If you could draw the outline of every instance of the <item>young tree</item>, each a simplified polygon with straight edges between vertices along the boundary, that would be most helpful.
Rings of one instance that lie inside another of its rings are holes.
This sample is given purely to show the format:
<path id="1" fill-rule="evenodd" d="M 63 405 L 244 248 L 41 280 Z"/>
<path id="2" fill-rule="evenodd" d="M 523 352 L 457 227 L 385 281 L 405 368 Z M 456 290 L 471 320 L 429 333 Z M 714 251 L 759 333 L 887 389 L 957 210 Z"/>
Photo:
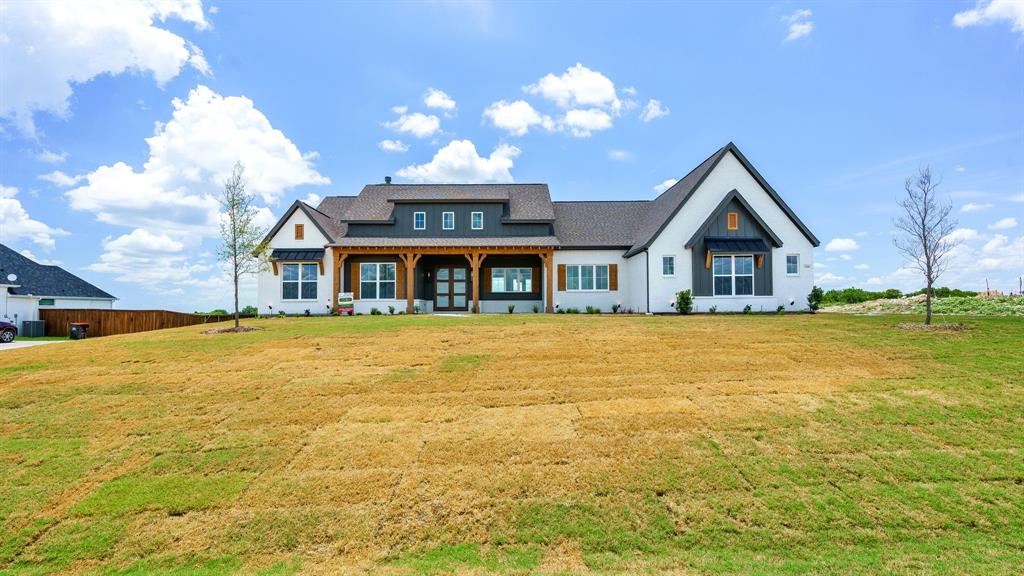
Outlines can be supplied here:
<path id="1" fill-rule="evenodd" d="M 932 289 L 935 282 L 946 269 L 952 251 L 958 243 L 949 237 L 958 223 L 950 215 L 952 205 L 939 203 L 935 191 L 942 179 L 934 180 L 929 167 L 925 166 L 914 176 L 908 177 L 905 183 L 905 197 L 898 202 L 904 213 L 893 222 L 899 234 L 893 241 L 897 250 L 924 275 L 926 283 L 926 308 L 925 325 L 930 324 L 932 315 Z"/>
<path id="2" fill-rule="evenodd" d="M 239 327 L 239 282 L 242 275 L 259 273 L 262 260 L 261 256 L 267 247 L 261 243 L 265 231 L 255 223 L 256 209 L 252 204 L 253 197 L 247 193 L 244 177 L 244 165 L 240 162 L 235 163 L 231 176 L 225 180 L 220 202 L 222 213 L 220 219 L 220 229 L 222 244 L 218 251 L 218 257 L 228 264 L 233 284 L 234 304 L 234 319 L 235 329 Z"/>

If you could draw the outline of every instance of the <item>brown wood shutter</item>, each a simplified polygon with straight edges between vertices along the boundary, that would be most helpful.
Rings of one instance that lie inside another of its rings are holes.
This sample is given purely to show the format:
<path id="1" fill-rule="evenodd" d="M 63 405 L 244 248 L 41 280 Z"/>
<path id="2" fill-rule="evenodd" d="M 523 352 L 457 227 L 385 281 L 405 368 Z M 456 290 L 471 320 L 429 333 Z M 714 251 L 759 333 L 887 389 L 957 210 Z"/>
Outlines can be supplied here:
<path id="1" fill-rule="evenodd" d="M 541 269 L 538 267 L 532 267 L 531 272 L 531 292 L 538 293 L 541 291 L 540 284 Z"/>
<path id="2" fill-rule="evenodd" d="M 396 264 L 396 299 L 406 299 L 406 276 L 405 278 L 406 269 L 404 263 L 399 260 Z"/>
<path id="3" fill-rule="evenodd" d="M 294 232 L 295 240 L 304 240 L 304 224 L 294 224 Z"/>
<path id="4" fill-rule="evenodd" d="M 357 300 L 360 298 L 360 266 L 359 262 L 352 262 L 348 265 L 350 266 L 351 284 L 351 290 L 353 294 L 353 298 Z"/>
<path id="5" fill-rule="evenodd" d="M 731 231 L 738 230 L 739 226 L 738 219 L 738 213 L 734 212 L 728 212 L 727 215 L 727 229 Z"/>
<path id="6" fill-rule="evenodd" d="M 609 291 L 618 291 L 618 275 L 617 264 L 609 264 Z"/>
<path id="7" fill-rule="evenodd" d="M 491 268 L 482 268 L 480 274 L 480 292 L 484 294 L 491 294 Z"/>
<path id="8" fill-rule="evenodd" d="M 559 264 L 557 268 L 558 284 L 558 291 L 566 291 L 566 264 Z"/>

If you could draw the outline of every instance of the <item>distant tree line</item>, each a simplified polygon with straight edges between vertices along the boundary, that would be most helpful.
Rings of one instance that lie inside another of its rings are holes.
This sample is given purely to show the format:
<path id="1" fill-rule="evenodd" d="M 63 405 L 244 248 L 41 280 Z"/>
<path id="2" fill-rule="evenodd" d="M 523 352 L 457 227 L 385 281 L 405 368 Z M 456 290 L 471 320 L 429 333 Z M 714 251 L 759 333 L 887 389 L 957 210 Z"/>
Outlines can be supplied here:
<path id="1" fill-rule="evenodd" d="M 824 292 L 821 303 L 826 306 L 845 304 L 853 304 L 882 299 L 896 299 L 906 296 L 926 294 L 927 289 L 923 288 L 917 291 L 905 294 L 898 289 L 892 288 L 881 291 L 871 291 L 850 287 L 842 289 L 832 289 Z M 937 298 L 956 297 L 972 297 L 977 296 L 978 292 L 943 287 L 938 288 L 932 288 L 932 296 Z"/>

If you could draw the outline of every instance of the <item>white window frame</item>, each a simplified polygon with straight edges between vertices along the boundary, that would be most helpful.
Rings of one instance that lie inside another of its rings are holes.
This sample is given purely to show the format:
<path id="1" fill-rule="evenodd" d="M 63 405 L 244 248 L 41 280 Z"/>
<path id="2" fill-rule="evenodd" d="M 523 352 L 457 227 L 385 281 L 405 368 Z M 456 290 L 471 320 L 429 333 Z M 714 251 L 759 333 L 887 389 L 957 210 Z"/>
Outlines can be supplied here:
<path id="1" fill-rule="evenodd" d="M 427 224 L 426 211 L 416 211 L 413 215 L 414 220 L 413 223 L 414 224 L 413 229 L 416 230 L 425 230 Z M 422 225 L 418 225 L 417 220 L 422 215 Z"/>
<path id="2" fill-rule="evenodd" d="M 500 294 L 529 294 L 533 292 L 533 271 L 532 267 L 512 266 L 507 267 L 491 268 L 491 293 Z M 510 280 L 509 272 L 514 272 L 517 278 L 522 279 L 525 275 L 529 275 L 529 281 L 523 283 L 524 290 L 509 290 Z M 494 282 L 495 276 L 499 271 L 502 278 L 502 290 L 494 290 Z"/>
<path id="3" fill-rule="evenodd" d="M 662 276 L 671 278 L 676 276 L 676 257 L 674 254 L 662 255 Z M 666 259 L 671 259 L 672 272 L 669 274 L 665 274 L 665 267 Z"/>
<path id="4" fill-rule="evenodd" d="M 397 298 L 397 264 L 394 262 L 358 262 L 359 267 L 360 300 L 364 299 L 369 300 L 392 300 Z M 375 283 L 375 296 L 372 298 L 364 298 L 364 292 L 362 286 L 364 282 L 362 273 L 364 265 L 374 265 L 376 268 L 376 279 L 364 281 L 368 283 Z M 390 266 L 394 267 L 395 273 L 392 280 L 381 280 L 381 266 Z M 393 284 L 395 297 L 387 298 L 381 298 L 381 284 Z"/>
<path id="5" fill-rule="evenodd" d="M 730 255 L 714 255 L 712 262 L 712 292 L 714 297 L 748 298 L 755 296 L 756 289 L 755 282 L 756 257 L 752 254 L 736 254 Z M 736 277 L 751 277 L 751 293 L 740 295 L 736 294 Z M 729 275 L 715 273 L 714 260 L 720 258 L 729 258 L 731 266 Z M 751 258 L 751 274 L 736 274 L 736 258 Z M 731 277 L 730 286 L 731 294 L 718 294 L 715 278 Z"/>
<path id="6" fill-rule="evenodd" d="M 281 270 L 281 288 L 280 286 L 281 301 L 286 302 L 313 302 L 317 301 L 319 294 L 318 284 L 319 280 L 319 264 L 315 262 L 280 262 Z M 312 283 L 316 288 L 317 295 L 312 298 L 302 298 L 302 285 L 305 283 Z M 293 265 L 298 267 L 298 276 L 296 281 L 285 281 L 285 267 Z M 293 282 L 297 285 L 297 298 L 286 298 L 284 288 L 286 282 L 290 283 Z M 314 267 L 315 273 L 315 279 L 311 281 L 302 279 L 302 271 L 305 266 Z"/>
<path id="7" fill-rule="evenodd" d="M 484 226 L 483 211 L 472 211 L 471 214 L 471 230 L 483 230 Z M 477 226 L 476 221 L 477 217 L 479 217 L 479 226 Z"/>
<path id="8" fill-rule="evenodd" d="M 786 269 L 786 275 L 790 277 L 796 277 L 800 275 L 800 254 L 796 253 L 786 254 L 786 263 L 785 261 Z M 789 272 L 788 262 L 790 257 L 796 257 L 796 272 Z"/>
<path id="9" fill-rule="evenodd" d="M 455 212 L 451 211 L 446 211 L 442 213 L 442 230 L 455 230 Z M 450 226 L 448 225 L 450 216 Z"/>
<path id="10" fill-rule="evenodd" d="M 566 264 L 566 292 L 610 292 L 610 265 L 606 264 Z M 585 267 L 591 269 L 591 276 L 593 284 L 593 288 L 583 288 L 583 276 L 582 271 Z M 604 268 L 606 272 L 605 276 L 606 288 L 597 288 L 598 283 L 597 268 Z M 571 288 L 569 283 L 570 271 L 573 267 L 577 269 L 576 279 L 578 284 L 576 288 Z"/>

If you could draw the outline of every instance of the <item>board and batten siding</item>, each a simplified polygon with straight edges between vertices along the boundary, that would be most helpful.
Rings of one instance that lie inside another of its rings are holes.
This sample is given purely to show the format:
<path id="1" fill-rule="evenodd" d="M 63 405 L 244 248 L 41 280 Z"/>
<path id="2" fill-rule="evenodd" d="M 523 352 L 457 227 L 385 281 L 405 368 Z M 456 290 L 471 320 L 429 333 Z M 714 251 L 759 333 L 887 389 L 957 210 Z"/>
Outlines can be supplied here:
<path id="1" fill-rule="evenodd" d="M 547 236 L 552 234 L 552 225 L 548 223 L 505 223 L 501 220 L 507 216 L 505 205 L 499 202 L 421 203 L 400 202 L 394 204 L 392 215 L 394 223 L 353 223 L 348 226 L 348 237 L 398 237 L 402 238 L 425 237 L 469 237 Z M 414 212 L 426 212 L 426 228 L 422 230 L 414 230 Z M 453 230 L 443 230 L 442 220 L 444 212 L 454 212 L 455 226 Z M 483 230 L 473 230 L 471 224 L 471 212 L 483 212 Z"/>
<path id="2" fill-rule="evenodd" d="M 763 240 L 768 247 L 772 247 L 772 238 L 756 221 L 745 207 L 738 200 L 733 199 L 713 216 L 706 226 L 698 233 L 700 237 L 692 247 L 693 256 L 691 265 L 694 296 L 713 296 L 713 268 L 706 267 L 706 255 L 707 249 L 704 239 L 708 237 L 745 239 L 756 238 Z M 772 256 L 770 252 L 765 255 L 762 267 L 757 268 L 755 255 L 754 280 L 754 296 L 773 296 L 772 287 Z M 727 214 L 731 212 L 738 214 L 738 230 L 728 230 Z M 719 255 L 748 254 L 744 252 L 724 253 Z"/>

